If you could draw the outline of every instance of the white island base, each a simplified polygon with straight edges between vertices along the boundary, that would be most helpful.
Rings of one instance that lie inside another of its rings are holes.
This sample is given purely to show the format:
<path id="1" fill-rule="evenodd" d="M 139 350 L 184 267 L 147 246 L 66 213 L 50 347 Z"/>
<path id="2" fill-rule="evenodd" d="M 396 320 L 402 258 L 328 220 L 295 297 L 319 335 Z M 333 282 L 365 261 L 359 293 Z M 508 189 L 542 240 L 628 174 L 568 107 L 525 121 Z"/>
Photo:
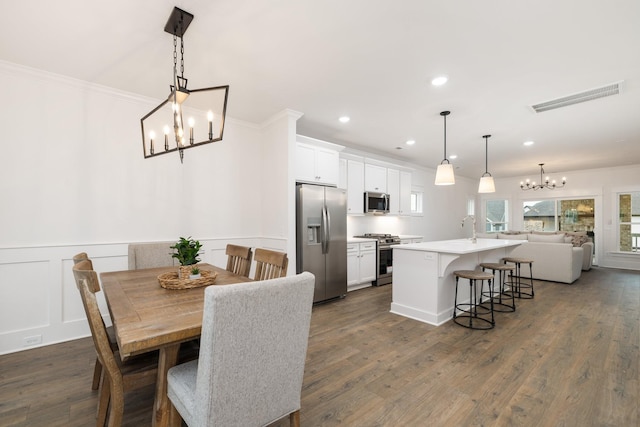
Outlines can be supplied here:
<path id="1" fill-rule="evenodd" d="M 510 253 L 512 249 L 524 242 L 520 240 L 480 239 L 475 243 L 468 239 L 453 240 L 399 245 L 393 247 L 393 276 L 391 312 L 397 314 L 437 326 L 451 319 L 453 315 L 455 292 L 455 279 L 451 272 L 458 270 L 475 270 L 482 262 L 498 262 Z M 459 295 L 468 298 L 468 287 L 460 288 Z M 461 282 L 468 286 L 467 280 Z"/>

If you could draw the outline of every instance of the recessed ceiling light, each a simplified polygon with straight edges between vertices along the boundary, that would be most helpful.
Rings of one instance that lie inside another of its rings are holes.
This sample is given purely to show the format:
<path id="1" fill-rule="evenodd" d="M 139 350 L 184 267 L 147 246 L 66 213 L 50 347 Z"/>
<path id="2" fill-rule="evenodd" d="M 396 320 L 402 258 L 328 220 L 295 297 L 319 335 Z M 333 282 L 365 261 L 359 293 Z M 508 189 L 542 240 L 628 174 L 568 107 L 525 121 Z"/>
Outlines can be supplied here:
<path id="1" fill-rule="evenodd" d="M 342 123 L 346 123 L 350 121 L 350 117 L 346 116 L 343 116 L 339 118 L 339 121 Z"/>
<path id="2" fill-rule="evenodd" d="M 526 141 L 522 144 L 525 146 L 530 146 L 534 144 L 534 141 L 530 140 L 528 141 Z"/>
<path id="3" fill-rule="evenodd" d="M 406 145 L 410 145 L 410 146 L 415 144 L 416 141 L 414 140 L 407 140 L 406 143 Z"/>
<path id="4" fill-rule="evenodd" d="M 448 80 L 448 77 L 446 76 L 440 76 L 435 78 L 431 81 L 432 85 L 436 86 L 440 86 L 445 84 Z"/>
<path id="5" fill-rule="evenodd" d="M 454 154 L 453 154 L 448 157 L 451 159 L 456 159 L 458 156 Z"/>

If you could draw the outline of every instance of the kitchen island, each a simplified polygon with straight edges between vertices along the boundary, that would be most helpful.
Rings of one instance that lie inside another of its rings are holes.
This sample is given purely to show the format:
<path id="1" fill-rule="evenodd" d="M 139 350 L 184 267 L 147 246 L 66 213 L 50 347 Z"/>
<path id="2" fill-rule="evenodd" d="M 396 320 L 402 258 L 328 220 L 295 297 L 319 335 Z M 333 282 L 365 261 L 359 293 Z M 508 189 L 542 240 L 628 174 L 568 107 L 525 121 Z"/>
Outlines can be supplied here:
<path id="1" fill-rule="evenodd" d="M 437 326 L 451 319 L 453 314 L 455 291 L 455 279 L 452 272 L 458 270 L 475 270 L 482 262 L 497 262 L 510 253 L 512 249 L 524 242 L 522 240 L 490 239 L 478 239 L 475 243 L 470 239 L 453 240 L 397 245 L 393 247 L 393 258 L 394 262 L 391 312 L 397 314 Z"/>

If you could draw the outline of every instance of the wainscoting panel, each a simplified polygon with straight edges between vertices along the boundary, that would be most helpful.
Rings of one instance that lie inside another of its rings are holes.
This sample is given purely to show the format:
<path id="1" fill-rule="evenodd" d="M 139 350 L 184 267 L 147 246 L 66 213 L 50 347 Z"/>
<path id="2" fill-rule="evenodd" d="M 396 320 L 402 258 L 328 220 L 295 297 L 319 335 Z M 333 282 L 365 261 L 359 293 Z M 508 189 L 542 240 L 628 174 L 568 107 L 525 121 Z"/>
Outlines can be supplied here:
<path id="1" fill-rule="evenodd" d="M 50 290 L 47 285 L 49 276 L 49 260 L 44 260 L 5 264 L 0 264 L 0 276 L 3 280 L 0 284 L 0 335 L 16 331 L 47 326 L 49 324 L 50 312 L 49 308 Z"/>
<path id="2" fill-rule="evenodd" d="M 89 336 L 90 332 L 72 272 L 73 256 L 81 252 L 86 252 L 92 260 L 95 270 L 99 273 L 109 271 L 127 270 L 128 266 L 128 243 L 99 244 L 33 247 L 27 248 L 0 248 L 0 355 Z M 284 251 L 287 246 L 286 239 L 260 238 L 232 238 L 204 239 L 200 238 L 203 248 L 201 261 L 224 268 L 227 258 L 225 253 L 226 245 L 230 243 L 256 248 L 261 247 Z M 97 298 L 107 326 L 111 324 L 105 300 L 101 292 Z M 256 266 L 252 266 L 252 274 Z"/>

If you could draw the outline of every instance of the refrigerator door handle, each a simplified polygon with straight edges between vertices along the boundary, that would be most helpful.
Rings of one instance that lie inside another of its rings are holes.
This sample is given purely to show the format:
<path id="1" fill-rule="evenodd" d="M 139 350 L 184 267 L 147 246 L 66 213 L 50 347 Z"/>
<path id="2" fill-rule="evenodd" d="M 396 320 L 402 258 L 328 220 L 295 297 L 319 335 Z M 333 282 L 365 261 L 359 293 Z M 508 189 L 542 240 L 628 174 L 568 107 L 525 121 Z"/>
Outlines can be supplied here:
<path id="1" fill-rule="evenodd" d="M 328 254 L 329 236 L 329 218 L 328 211 L 326 205 L 323 205 L 322 210 L 322 221 L 321 223 L 322 227 L 321 232 L 321 242 L 322 254 Z"/>

